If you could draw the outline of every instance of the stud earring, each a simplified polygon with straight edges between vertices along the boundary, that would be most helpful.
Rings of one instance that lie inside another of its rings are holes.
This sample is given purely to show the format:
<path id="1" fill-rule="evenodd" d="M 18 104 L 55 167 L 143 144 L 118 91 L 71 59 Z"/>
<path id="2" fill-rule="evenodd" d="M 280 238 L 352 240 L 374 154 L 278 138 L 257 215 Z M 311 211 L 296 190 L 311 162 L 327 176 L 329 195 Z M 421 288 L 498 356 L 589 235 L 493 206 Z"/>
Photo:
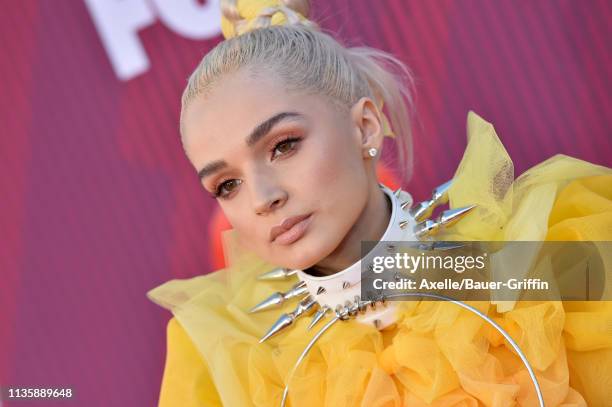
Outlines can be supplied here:
<path id="1" fill-rule="evenodd" d="M 376 156 L 378 151 L 377 150 L 376 148 L 370 148 L 368 151 L 368 153 L 370 157 L 374 157 Z"/>

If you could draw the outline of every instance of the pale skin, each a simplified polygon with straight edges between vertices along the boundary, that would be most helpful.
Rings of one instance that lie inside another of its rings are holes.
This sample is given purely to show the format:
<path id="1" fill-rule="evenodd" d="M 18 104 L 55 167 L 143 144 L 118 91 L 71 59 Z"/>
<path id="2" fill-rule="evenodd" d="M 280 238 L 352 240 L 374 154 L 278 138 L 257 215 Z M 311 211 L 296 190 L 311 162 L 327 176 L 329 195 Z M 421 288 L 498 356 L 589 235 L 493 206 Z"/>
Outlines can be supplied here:
<path id="1" fill-rule="evenodd" d="M 336 108 L 325 96 L 287 90 L 275 75 L 258 75 L 255 81 L 246 69 L 221 77 L 206 94 L 200 95 L 190 102 L 183 113 L 182 140 L 186 155 L 198 173 L 211 163 L 222 160 L 226 163 L 200 178 L 202 185 L 210 194 L 221 193 L 216 199 L 228 220 L 237 233 L 241 244 L 271 264 L 304 270 L 317 275 L 329 275 L 348 267 L 360 259 L 361 241 L 380 240 L 391 218 L 388 200 L 378 185 L 375 169 L 376 161 L 380 155 L 383 139 L 380 111 L 370 98 L 363 97 L 349 109 Z M 291 244 L 280 244 L 270 240 L 270 229 L 287 218 L 312 213 L 303 236 Z M 260 129 L 263 136 L 250 146 L 244 141 L 263 122 L 283 112 L 288 112 L 267 129 Z M 373 147 L 379 152 L 375 158 L 369 157 L 368 150 Z"/>

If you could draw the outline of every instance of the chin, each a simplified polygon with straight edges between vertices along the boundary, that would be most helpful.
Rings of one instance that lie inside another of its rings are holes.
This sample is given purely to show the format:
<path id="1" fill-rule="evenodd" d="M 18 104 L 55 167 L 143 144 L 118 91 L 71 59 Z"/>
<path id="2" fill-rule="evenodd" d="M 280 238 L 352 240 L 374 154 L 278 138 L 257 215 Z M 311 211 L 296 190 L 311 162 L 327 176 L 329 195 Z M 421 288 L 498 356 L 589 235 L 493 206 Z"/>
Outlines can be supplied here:
<path id="1" fill-rule="evenodd" d="M 312 256 L 308 251 L 304 251 L 296 247 L 294 250 L 293 246 L 291 249 L 284 251 L 287 252 L 283 255 L 277 256 L 277 261 L 272 262 L 286 268 L 295 269 L 305 269 L 317 263 L 321 259 L 316 256 Z"/>

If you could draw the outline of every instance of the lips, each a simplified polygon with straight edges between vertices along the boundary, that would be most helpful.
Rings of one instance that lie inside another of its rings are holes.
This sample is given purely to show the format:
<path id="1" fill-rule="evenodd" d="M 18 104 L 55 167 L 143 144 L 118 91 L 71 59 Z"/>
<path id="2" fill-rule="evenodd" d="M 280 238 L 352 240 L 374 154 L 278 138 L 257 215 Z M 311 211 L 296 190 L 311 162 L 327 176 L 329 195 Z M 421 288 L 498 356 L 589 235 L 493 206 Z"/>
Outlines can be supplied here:
<path id="1" fill-rule="evenodd" d="M 310 222 L 310 216 L 313 214 L 309 214 L 291 217 L 284 220 L 281 224 L 270 229 L 270 241 L 282 244 L 289 244 L 299 239 L 303 235 L 306 230 L 306 228 Z"/>

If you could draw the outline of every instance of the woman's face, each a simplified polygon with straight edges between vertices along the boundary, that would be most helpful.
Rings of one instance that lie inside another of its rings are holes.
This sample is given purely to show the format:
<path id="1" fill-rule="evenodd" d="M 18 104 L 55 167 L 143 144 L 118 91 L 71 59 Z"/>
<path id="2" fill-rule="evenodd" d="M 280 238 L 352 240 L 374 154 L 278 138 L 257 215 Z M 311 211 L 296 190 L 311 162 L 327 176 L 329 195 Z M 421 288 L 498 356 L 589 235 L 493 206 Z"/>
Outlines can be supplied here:
<path id="1" fill-rule="evenodd" d="M 373 160 L 366 155 L 371 146 L 380 149 L 382 142 L 378 121 L 378 112 L 370 99 L 364 98 L 343 113 L 324 97 L 286 90 L 274 75 L 252 77 L 246 69 L 219 79 L 209 92 L 194 99 L 186 108 L 183 118 L 183 146 L 189 159 L 200 175 L 203 187 L 217 199 L 228 220 L 236 231 L 242 244 L 270 263 L 284 267 L 304 269 L 314 265 L 338 248 L 360 216 L 367 202 L 371 183 L 376 181 Z M 284 234 L 283 221 L 295 225 Z"/>

